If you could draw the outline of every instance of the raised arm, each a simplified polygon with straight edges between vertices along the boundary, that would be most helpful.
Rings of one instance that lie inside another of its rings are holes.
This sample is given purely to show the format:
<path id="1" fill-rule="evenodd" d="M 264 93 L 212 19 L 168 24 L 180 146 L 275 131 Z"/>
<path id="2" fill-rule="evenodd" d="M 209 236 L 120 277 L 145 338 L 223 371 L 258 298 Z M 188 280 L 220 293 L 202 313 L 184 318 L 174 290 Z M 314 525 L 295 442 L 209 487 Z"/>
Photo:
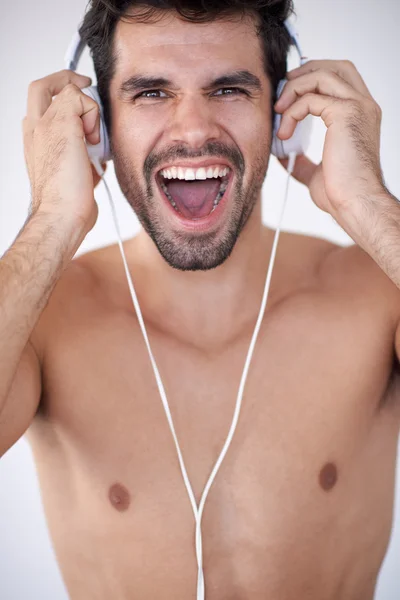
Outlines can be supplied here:
<path id="1" fill-rule="evenodd" d="M 28 220 L 12 245 L 0 260 L 0 456 L 14 444 L 28 427 L 37 409 L 41 394 L 41 356 L 34 339 L 35 327 L 57 282 L 86 235 L 97 221 L 97 210 L 93 192 L 98 180 L 90 163 L 84 139 L 84 134 L 91 144 L 99 141 L 99 112 L 97 103 L 80 91 L 90 80 L 71 71 L 65 70 L 31 83 L 29 88 L 27 116 L 23 120 L 25 156 L 32 192 L 32 203 Z"/>

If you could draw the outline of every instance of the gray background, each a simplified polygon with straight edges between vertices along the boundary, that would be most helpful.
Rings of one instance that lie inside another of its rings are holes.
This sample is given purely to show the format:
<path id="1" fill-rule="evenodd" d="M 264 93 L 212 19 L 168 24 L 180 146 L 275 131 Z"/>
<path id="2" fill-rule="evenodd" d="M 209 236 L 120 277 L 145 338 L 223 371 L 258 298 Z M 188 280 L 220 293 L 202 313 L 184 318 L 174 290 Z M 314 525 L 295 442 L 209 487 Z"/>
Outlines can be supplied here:
<path id="1" fill-rule="evenodd" d="M 50 1 L 33 2 L 29 0 L 11 3 L 1 0 L 0 41 L 1 78 L 0 83 L 0 254 L 12 243 L 27 215 L 30 192 L 29 183 L 24 164 L 21 122 L 25 114 L 27 90 L 30 81 L 62 69 L 65 51 L 86 6 L 86 0 Z M 306 55 L 310 58 L 350 59 L 354 62 L 383 111 L 382 140 L 382 160 L 387 185 L 396 196 L 400 198 L 399 160 L 398 142 L 400 137 L 399 100 L 399 61 L 398 30 L 400 23 L 400 3 L 396 0 L 297 0 L 296 7 L 298 16 L 297 25 Z M 32 456 L 27 442 L 23 438 L 0 461 L 0 597 L 4 600 L 63 600 L 67 598 L 48 536 Z M 314 206 L 305 188 L 293 181 L 283 229 L 315 235 L 345 245 L 352 242 L 331 217 Z M 380 577 L 375 600 L 398 600 L 400 596 L 400 487 L 398 479 L 393 535 L 391 543 Z M 269 226 L 276 226 L 285 182 L 284 172 L 274 158 L 271 164 L 263 192 L 263 219 Z M 117 241 L 104 189 L 99 188 L 96 195 L 100 211 L 98 222 L 80 248 L 79 253 Z M 138 230 L 136 218 L 122 196 L 110 163 L 107 176 L 117 207 L 123 238 L 132 237 Z M 309 155 L 315 162 L 321 158 L 325 129 L 320 120 L 315 120 L 315 129 Z M 79 67 L 79 72 L 94 76 L 89 56 L 86 52 Z M 298 66 L 292 56 L 289 67 Z"/>

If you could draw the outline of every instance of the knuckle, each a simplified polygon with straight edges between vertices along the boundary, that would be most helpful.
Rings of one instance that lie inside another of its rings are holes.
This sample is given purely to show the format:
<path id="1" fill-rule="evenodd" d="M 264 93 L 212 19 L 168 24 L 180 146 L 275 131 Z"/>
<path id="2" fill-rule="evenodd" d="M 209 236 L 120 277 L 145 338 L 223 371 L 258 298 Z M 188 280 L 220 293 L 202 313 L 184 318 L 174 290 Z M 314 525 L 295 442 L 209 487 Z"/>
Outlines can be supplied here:
<path id="1" fill-rule="evenodd" d="M 326 69 L 321 70 L 321 79 L 324 83 L 333 85 L 333 84 L 337 82 L 340 78 L 339 74 L 335 72 L 335 71 L 328 68 Z"/>
<path id="2" fill-rule="evenodd" d="M 325 67 L 326 68 L 321 68 L 320 71 L 321 76 L 325 78 L 331 78 L 334 73 L 334 71 L 330 69 Z"/>
<path id="3" fill-rule="evenodd" d="M 382 117 L 382 110 L 380 106 L 373 100 L 369 100 L 368 103 L 369 109 L 374 117 L 378 119 L 381 119 Z"/>
<path id="4" fill-rule="evenodd" d="M 353 62 L 347 59 L 345 60 L 343 60 L 342 63 L 343 66 L 348 69 L 355 69 L 355 66 Z"/>
<path id="5" fill-rule="evenodd" d="M 373 99 L 368 99 L 368 103 L 371 108 L 374 112 L 378 114 L 382 112 L 381 109 L 380 105 Z"/>
<path id="6" fill-rule="evenodd" d="M 99 112 L 99 107 L 96 101 L 89 97 L 84 94 L 83 95 L 83 96 L 85 103 L 91 106 L 94 111 Z"/>
<path id="7" fill-rule="evenodd" d="M 62 92 L 64 95 L 75 95 L 79 89 L 74 83 L 70 82 L 66 84 L 63 89 Z"/>
<path id="8" fill-rule="evenodd" d="M 28 88 L 29 91 L 34 90 L 35 90 L 41 85 L 41 81 L 39 78 L 38 80 L 34 80 L 29 83 Z"/>
<path id="9" fill-rule="evenodd" d="M 94 107 L 98 107 L 98 104 L 92 97 L 81 90 L 79 88 L 79 91 L 82 95 L 85 102 L 93 106 Z"/>

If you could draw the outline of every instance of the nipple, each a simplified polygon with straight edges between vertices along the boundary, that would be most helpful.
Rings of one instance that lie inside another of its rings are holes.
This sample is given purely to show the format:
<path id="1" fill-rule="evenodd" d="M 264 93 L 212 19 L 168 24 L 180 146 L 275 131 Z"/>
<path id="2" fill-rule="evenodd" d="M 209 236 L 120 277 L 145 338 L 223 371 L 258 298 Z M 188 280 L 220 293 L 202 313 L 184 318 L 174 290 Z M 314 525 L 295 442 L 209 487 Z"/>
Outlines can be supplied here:
<path id="1" fill-rule="evenodd" d="M 120 512 L 126 511 L 129 507 L 131 500 L 130 495 L 126 487 L 119 483 L 115 483 L 110 487 L 108 496 L 111 503 L 114 508 Z"/>
<path id="2" fill-rule="evenodd" d="M 327 463 L 320 472 L 319 479 L 320 486 L 326 491 L 330 491 L 335 485 L 337 481 L 338 477 L 337 466 L 333 463 Z"/>

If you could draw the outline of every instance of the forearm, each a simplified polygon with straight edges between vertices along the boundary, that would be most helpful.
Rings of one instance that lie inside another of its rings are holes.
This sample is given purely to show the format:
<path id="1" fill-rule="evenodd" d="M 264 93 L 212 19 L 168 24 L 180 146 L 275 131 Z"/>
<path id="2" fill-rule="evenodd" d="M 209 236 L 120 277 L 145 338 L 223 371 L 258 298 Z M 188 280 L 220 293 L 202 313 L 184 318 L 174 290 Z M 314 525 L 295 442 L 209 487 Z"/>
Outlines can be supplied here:
<path id="1" fill-rule="evenodd" d="M 334 214 L 334 218 L 338 223 L 360 247 L 368 253 L 400 290 L 400 202 L 389 192 L 382 192 L 382 194 L 355 199 L 351 207 L 343 208 Z"/>
<path id="2" fill-rule="evenodd" d="M 62 272 L 74 254 L 76 243 L 79 237 L 73 226 L 69 227 L 53 216 L 38 213 L 31 217 L 11 247 L 0 260 L 0 409 L 8 394 L 23 350 Z"/>

